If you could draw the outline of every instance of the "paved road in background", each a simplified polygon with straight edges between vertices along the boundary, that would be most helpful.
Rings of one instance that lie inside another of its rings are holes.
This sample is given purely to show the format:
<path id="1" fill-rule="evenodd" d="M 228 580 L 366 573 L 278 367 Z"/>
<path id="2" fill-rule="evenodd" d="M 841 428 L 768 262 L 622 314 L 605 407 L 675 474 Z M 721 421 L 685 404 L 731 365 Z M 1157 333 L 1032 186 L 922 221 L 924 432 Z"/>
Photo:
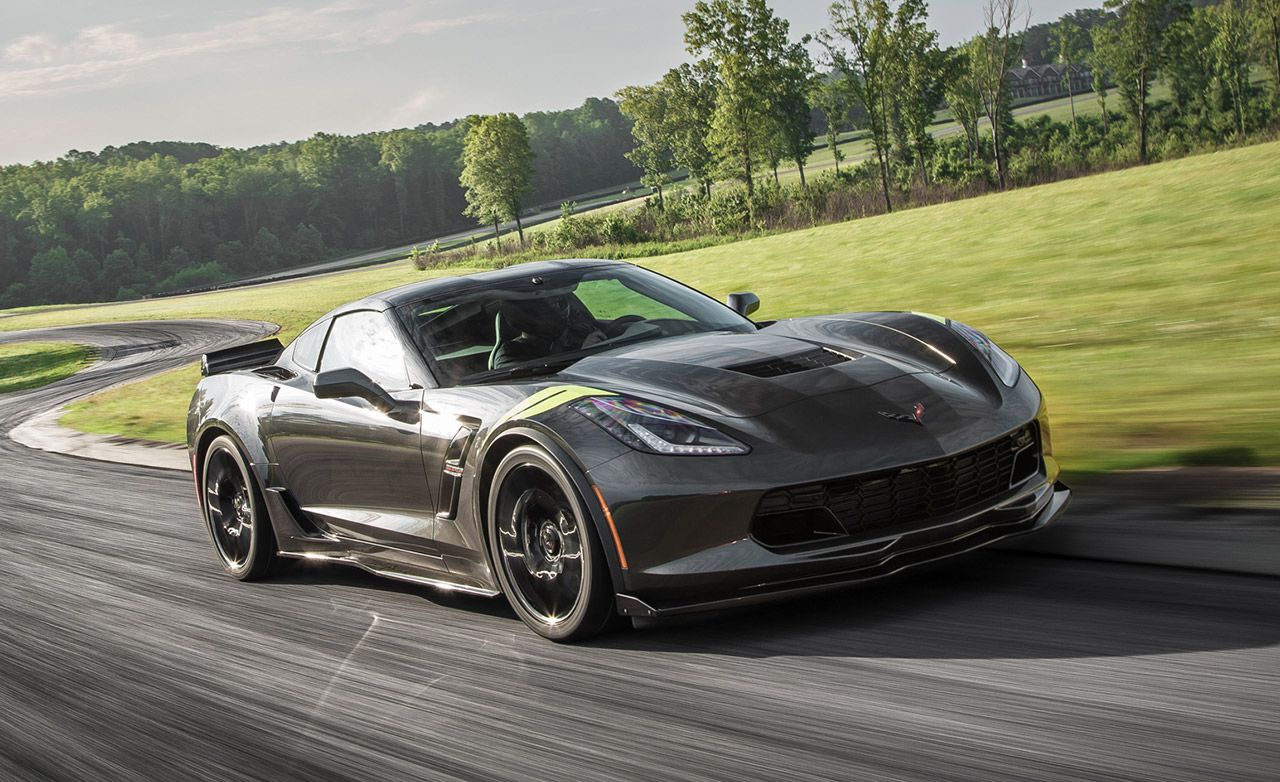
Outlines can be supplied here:
<path id="1" fill-rule="evenodd" d="M 477 242 L 487 241 L 493 237 L 492 229 L 472 227 L 468 229 L 425 239 L 398 247 L 374 251 L 304 266 L 280 270 L 266 274 L 238 280 L 220 287 L 236 287 L 352 269 L 405 258 L 415 246 L 427 249 L 434 241 L 447 248 L 454 243 L 468 240 L 474 237 Z M 576 205 L 575 212 L 580 214 L 627 200 L 641 197 L 650 191 L 641 187 L 630 194 L 625 190 L 610 194 L 596 195 L 588 194 L 586 203 Z M 522 226 L 526 229 L 560 218 L 563 213 L 562 208 L 558 205 L 522 217 Z M 508 238 L 513 242 L 517 241 L 515 221 L 510 221 L 499 225 L 505 243 Z"/>
<path id="2" fill-rule="evenodd" d="M 336 566 L 299 567 L 270 582 L 243 585 L 222 576 L 199 519 L 189 476 L 28 451 L 3 437 L 0 456 L 0 780 L 303 780 L 374 779 L 769 780 L 1274 780 L 1280 764 L 1280 579 L 996 552 L 977 554 L 940 568 L 802 603 L 653 627 L 577 647 L 556 646 L 532 636 L 502 603 L 400 585 Z M 59 385 L 0 397 L 0 431 L 77 393 L 171 365 L 209 347 L 258 333 L 255 326 L 155 322 L 63 331 L 61 336 L 100 344 L 109 361 Z"/>

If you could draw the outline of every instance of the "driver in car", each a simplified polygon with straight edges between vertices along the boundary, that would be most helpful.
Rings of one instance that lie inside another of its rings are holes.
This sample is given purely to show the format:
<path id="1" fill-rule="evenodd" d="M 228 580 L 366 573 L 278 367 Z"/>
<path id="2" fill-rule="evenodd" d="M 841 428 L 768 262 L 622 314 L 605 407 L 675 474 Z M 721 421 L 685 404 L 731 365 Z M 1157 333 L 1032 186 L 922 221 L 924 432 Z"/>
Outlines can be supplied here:
<path id="1" fill-rule="evenodd" d="M 570 292 L 523 299 L 507 299 L 501 303 L 496 321 L 496 343 L 490 358 L 490 368 L 494 369 L 578 350 L 595 344 L 607 338 L 587 309 Z"/>

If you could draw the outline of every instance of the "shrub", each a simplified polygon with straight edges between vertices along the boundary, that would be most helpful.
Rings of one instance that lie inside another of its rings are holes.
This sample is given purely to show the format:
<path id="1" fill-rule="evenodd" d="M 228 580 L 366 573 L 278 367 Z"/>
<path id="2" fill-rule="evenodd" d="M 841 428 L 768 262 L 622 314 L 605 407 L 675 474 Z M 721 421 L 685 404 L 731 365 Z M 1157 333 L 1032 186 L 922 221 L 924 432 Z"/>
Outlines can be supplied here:
<path id="1" fill-rule="evenodd" d="M 750 227 L 750 207 L 745 187 L 736 185 L 722 187 L 714 192 L 704 208 L 705 221 L 711 233 L 724 236 L 743 232 Z"/>

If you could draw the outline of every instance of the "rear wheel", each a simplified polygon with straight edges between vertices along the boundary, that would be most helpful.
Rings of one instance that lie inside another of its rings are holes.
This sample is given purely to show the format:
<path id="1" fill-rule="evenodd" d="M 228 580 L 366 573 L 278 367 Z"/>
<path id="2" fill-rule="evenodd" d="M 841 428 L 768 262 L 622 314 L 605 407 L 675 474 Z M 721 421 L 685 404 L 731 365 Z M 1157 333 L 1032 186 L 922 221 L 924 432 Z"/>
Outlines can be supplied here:
<path id="1" fill-rule="evenodd" d="M 503 590 L 515 611 L 530 628 L 548 639 L 564 642 L 582 640 L 601 632 L 616 616 L 611 578 L 595 526 L 563 468 L 544 450 L 535 446 L 521 446 L 502 459 L 495 472 L 489 502 L 490 547 Z"/>
<path id="2" fill-rule="evenodd" d="M 263 502 L 247 463 L 233 440 L 221 435 L 210 444 L 203 461 L 201 479 L 202 502 L 206 524 L 223 568 L 230 575 L 240 580 L 256 580 L 266 576 L 276 558 L 276 546 Z"/>

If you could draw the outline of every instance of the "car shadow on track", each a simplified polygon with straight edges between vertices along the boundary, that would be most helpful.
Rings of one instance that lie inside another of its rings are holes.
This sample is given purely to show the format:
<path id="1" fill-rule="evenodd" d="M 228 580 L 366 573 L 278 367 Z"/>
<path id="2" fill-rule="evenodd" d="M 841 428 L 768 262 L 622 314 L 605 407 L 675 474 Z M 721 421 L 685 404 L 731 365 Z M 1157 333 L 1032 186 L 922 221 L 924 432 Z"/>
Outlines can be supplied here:
<path id="1" fill-rule="evenodd" d="M 614 632 L 587 643 L 593 649 L 762 658 L 786 656 L 923 659 L 1044 659 L 1147 655 L 1265 647 L 1280 642 L 1280 579 L 1137 565 L 1076 560 L 1016 552 L 983 552 L 927 567 L 914 569 L 884 580 L 779 604 L 640 622 L 635 630 Z M 464 620 L 467 612 L 502 621 L 503 631 L 526 632 L 505 600 L 485 598 L 384 579 L 347 566 L 292 562 L 272 582 L 299 585 L 334 585 L 419 598 Z"/>
<path id="2" fill-rule="evenodd" d="M 925 569 L 906 572 L 887 580 L 766 607 L 655 622 L 639 631 L 602 638 L 597 645 L 621 649 L 750 657 L 805 656 L 923 659 L 1011 659 L 1131 656 L 1264 647 L 1280 642 L 1280 580 L 1158 567 L 1074 560 L 1008 552 L 984 552 Z"/>

